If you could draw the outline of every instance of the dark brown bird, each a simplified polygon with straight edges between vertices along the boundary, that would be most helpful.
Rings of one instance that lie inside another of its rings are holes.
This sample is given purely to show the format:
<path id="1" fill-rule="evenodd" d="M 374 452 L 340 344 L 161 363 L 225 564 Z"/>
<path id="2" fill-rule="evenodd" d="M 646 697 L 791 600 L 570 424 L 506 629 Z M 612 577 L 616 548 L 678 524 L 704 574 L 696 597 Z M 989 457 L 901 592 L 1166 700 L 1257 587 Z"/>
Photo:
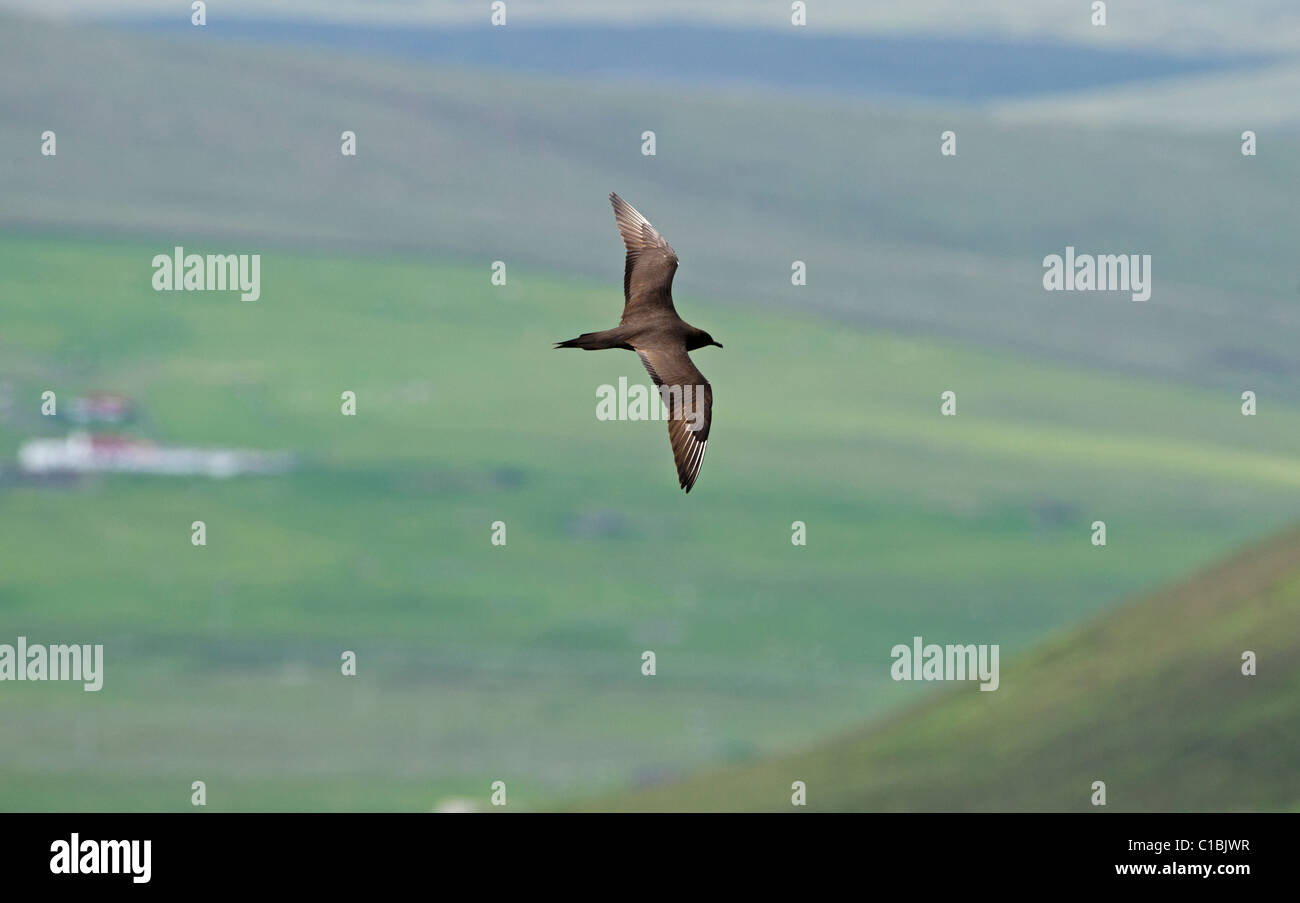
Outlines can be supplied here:
<path id="1" fill-rule="evenodd" d="M 695 366 L 687 352 L 711 345 L 722 346 L 707 333 L 682 321 L 673 304 L 670 287 L 679 262 L 675 252 L 643 215 L 613 192 L 610 196 L 617 224 L 627 249 L 624 282 L 625 305 L 619 326 L 559 343 L 554 347 L 593 350 L 617 348 L 636 351 L 668 407 L 668 431 L 681 487 L 688 493 L 696 482 L 709 436 L 713 400 L 711 386 Z"/>

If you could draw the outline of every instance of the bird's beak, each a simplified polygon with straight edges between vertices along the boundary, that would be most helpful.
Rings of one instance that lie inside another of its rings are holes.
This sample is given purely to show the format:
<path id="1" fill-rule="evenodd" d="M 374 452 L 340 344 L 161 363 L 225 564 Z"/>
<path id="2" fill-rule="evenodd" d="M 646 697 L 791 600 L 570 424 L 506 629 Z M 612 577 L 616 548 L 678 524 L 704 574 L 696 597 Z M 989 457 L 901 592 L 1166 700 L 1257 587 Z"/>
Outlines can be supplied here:
<path id="1" fill-rule="evenodd" d="M 711 344 L 715 345 L 720 348 L 724 348 L 722 344 L 715 341 Z"/>

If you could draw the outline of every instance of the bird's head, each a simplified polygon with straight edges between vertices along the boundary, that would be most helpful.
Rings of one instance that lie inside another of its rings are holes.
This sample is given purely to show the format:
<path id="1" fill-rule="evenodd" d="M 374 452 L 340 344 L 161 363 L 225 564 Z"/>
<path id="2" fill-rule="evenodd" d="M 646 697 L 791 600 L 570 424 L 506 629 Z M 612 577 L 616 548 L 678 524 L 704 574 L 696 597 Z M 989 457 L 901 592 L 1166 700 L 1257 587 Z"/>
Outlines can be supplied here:
<path id="1" fill-rule="evenodd" d="M 691 341 L 689 350 L 693 350 L 711 345 L 721 348 L 724 346 L 715 340 L 710 334 L 701 330 L 696 330 Z"/>

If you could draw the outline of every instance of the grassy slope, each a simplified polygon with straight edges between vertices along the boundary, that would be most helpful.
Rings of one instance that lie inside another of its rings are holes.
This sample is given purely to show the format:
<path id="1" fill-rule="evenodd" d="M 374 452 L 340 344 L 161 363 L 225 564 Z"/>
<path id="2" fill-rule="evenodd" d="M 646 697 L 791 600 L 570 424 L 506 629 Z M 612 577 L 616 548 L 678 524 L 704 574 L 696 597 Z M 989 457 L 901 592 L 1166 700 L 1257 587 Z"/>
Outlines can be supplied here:
<path id="1" fill-rule="evenodd" d="M 40 390 L 118 389 L 141 399 L 149 419 L 141 430 L 163 440 L 298 450 L 306 466 L 293 477 L 222 482 L 102 479 L 75 491 L 0 489 L 0 623 L 5 633 L 108 644 L 108 689 L 96 696 L 61 687 L 0 686 L 2 807 L 185 807 L 190 779 L 204 778 L 226 808 L 425 808 L 444 791 L 478 794 L 490 779 L 509 779 L 518 805 L 795 748 L 916 697 L 883 677 L 878 651 L 914 634 L 1003 644 L 1009 652 L 1289 519 L 1300 496 L 1300 476 L 1289 466 L 1300 413 L 1275 402 L 1256 418 L 1241 417 L 1232 398 L 841 328 L 805 316 L 745 316 L 684 293 L 678 303 L 728 346 L 699 360 L 717 390 L 716 438 L 696 492 L 679 494 L 660 424 L 595 422 L 595 386 L 642 375 L 633 356 L 552 352 L 549 342 L 600 324 L 618 309 L 617 280 L 599 288 L 512 271 L 508 287 L 492 289 L 486 268 L 266 253 L 260 302 L 216 294 L 158 295 L 147 288 L 155 246 L 8 239 L 0 243 L 0 297 L 6 298 L 0 369 L 20 405 L 0 431 L 0 453 L 8 461 L 22 436 L 58 431 L 36 413 Z M 363 675 L 351 684 L 336 676 L 340 649 L 359 651 Z M 958 418 L 939 417 L 938 392 L 960 385 Z M 1098 516 L 1109 521 L 1110 547 L 1092 548 L 1087 527 Z M 341 390 L 359 393 L 359 417 L 338 415 Z M 189 546 L 191 520 L 207 520 L 209 547 Z M 637 671 L 644 648 L 660 655 L 653 683 Z M 509 546 L 489 546 L 488 524 L 507 521 Z M 809 546 L 791 547 L 790 523 L 807 521 Z"/>
<path id="2" fill-rule="evenodd" d="M 807 783 L 809 810 L 1090 811 L 1093 780 L 1106 781 L 1108 810 L 1213 811 L 1300 810 L 1300 789 L 1295 772 L 1296 738 L 1300 725 L 1300 531 L 1292 530 L 1002 664 L 1000 689 L 989 693 L 964 684 L 884 723 L 847 734 L 809 751 L 756 764 L 713 771 L 676 784 L 587 802 L 585 808 L 605 810 L 790 810 L 790 785 L 797 779 Z M 1258 654 L 1258 675 L 1249 678 L 1240 672 L 1243 649 Z"/>

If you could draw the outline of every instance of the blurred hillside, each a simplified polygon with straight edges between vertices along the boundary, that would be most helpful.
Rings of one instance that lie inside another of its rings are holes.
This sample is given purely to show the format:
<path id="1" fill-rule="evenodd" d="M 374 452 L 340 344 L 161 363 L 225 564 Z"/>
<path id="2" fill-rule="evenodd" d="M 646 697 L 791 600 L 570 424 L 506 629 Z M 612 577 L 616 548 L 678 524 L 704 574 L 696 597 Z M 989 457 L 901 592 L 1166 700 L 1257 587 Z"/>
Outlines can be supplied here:
<path id="1" fill-rule="evenodd" d="M 1299 213 L 1281 186 L 1297 180 L 1297 138 L 1266 133 L 1259 157 L 1241 156 L 1238 127 L 1191 134 L 1000 121 L 975 110 L 901 112 L 784 94 L 707 94 L 535 79 L 484 71 L 450 71 L 302 49 L 251 48 L 194 37 L 166 40 L 11 21 L 0 36 L 5 67 L 26 76 L 0 82 L 1 225 L 11 229 L 237 241 L 244 245 L 324 248 L 346 252 L 423 254 L 534 267 L 609 281 L 620 274 L 618 254 L 591 254 L 608 235 L 605 195 L 615 189 L 634 201 L 682 251 L 678 290 L 742 307 L 804 311 L 856 326 L 922 333 L 1038 357 L 1192 384 L 1235 398 L 1244 389 L 1299 403 L 1300 283 L 1293 247 Z M 1136 305 L 1123 293 L 1049 294 L 1042 291 L 1042 258 L 1069 245 L 1084 251 L 1152 254 L 1155 289 L 1151 301 Z M 57 160 L 31 152 L 46 127 L 61 135 Z M 356 159 L 339 154 L 339 134 L 347 128 L 359 135 Z M 958 157 L 939 156 L 940 132 L 958 134 Z M 791 261 L 808 263 L 808 286 L 790 286 Z M 639 154 L 644 129 L 657 131 L 657 156 Z"/>
<path id="2" fill-rule="evenodd" d="M 905 713 L 795 755 L 707 772 L 682 782 L 582 803 L 588 810 L 791 811 L 791 783 L 805 781 L 810 811 L 1090 811 L 1093 780 L 1105 781 L 1108 811 L 1299 811 L 1300 788 L 1295 769 L 1300 722 L 1300 531 L 1292 530 L 1042 645 L 1031 653 L 1002 663 L 1000 688 L 983 693 L 973 684 L 960 685 Z M 1242 675 L 1242 653 L 1257 654 L 1258 674 Z M 889 663 L 881 646 L 882 669 Z"/>

